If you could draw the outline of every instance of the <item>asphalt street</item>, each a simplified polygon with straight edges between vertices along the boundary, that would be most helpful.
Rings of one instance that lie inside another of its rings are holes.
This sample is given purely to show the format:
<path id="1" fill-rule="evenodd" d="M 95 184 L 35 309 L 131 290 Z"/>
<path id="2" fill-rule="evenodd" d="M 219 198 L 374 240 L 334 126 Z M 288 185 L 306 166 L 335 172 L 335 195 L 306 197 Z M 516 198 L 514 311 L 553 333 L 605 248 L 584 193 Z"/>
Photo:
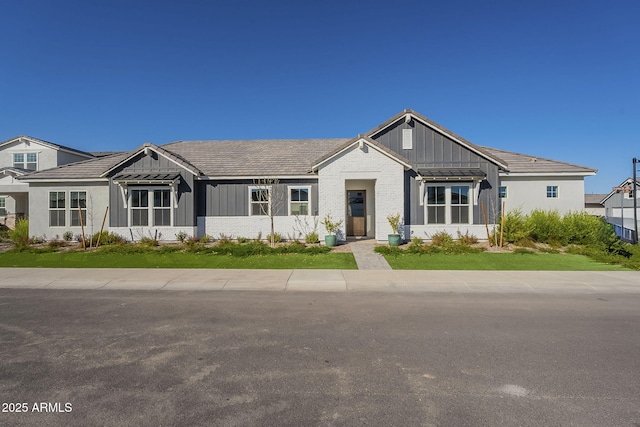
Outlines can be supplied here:
<path id="1" fill-rule="evenodd" d="M 582 426 L 640 426 L 640 294 L 606 293 L 513 293 L 395 292 L 148 291 L 44 289 L 0 289 L 0 401 L 10 404 L 0 414 L 0 425 L 23 426 L 49 425 L 234 426 L 247 425 L 502 426 Z M 25 411 L 16 412 L 16 404 L 24 404 Z"/>

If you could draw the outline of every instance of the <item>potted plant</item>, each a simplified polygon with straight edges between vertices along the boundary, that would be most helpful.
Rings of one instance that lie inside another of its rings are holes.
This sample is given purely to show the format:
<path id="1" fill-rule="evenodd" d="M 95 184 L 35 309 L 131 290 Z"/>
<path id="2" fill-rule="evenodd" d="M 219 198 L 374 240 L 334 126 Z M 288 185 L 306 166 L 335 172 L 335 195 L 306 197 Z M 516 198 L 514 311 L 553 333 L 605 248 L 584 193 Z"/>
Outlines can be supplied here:
<path id="1" fill-rule="evenodd" d="M 400 212 L 396 214 L 390 214 L 386 217 L 392 229 L 393 233 L 388 235 L 388 241 L 390 246 L 399 246 L 401 240 L 401 236 L 399 233 L 401 218 Z"/>
<path id="2" fill-rule="evenodd" d="M 343 220 L 337 221 L 332 220 L 331 212 L 325 216 L 324 221 L 321 222 L 325 227 L 329 235 L 325 236 L 325 245 L 329 247 L 336 246 L 337 242 L 337 238 L 336 233 L 338 229 L 342 224 Z"/>

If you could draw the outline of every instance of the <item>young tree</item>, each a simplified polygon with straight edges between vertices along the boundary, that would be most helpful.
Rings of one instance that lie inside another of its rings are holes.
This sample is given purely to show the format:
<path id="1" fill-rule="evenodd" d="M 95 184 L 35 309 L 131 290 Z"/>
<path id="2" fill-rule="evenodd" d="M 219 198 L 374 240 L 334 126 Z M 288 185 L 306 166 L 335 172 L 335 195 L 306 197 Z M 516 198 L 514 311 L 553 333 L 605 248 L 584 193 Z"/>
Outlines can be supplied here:
<path id="1" fill-rule="evenodd" d="M 267 177 L 253 180 L 253 186 L 251 196 L 251 215 L 261 215 L 268 216 L 270 221 L 270 232 L 269 239 L 271 247 L 275 247 L 275 232 L 274 217 L 283 209 L 285 200 L 286 193 L 280 184 L 279 179 L 274 177 Z"/>

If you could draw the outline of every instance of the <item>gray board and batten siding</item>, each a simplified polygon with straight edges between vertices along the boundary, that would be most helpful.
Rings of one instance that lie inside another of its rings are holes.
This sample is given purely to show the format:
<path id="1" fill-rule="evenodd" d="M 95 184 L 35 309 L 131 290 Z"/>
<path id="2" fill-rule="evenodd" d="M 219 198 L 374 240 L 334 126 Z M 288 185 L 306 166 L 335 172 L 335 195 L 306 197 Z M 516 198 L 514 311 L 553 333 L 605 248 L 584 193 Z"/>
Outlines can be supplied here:
<path id="1" fill-rule="evenodd" d="M 196 182 L 197 198 L 197 216 L 201 217 L 224 216 L 249 216 L 249 188 L 257 186 L 254 180 L 205 180 Z M 311 214 L 317 215 L 318 211 L 318 179 L 279 179 L 274 200 L 281 200 L 279 208 L 273 215 L 278 216 L 287 216 L 289 199 L 287 192 L 288 187 L 292 186 L 311 187 L 311 193 L 310 197 L 312 210 Z"/>
<path id="2" fill-rule="evenodd" d="M 195 187 L 193 174 L 172 161 L 152 151 L 151 155 L 140 154 L 110 173 L 109 188 L 109 198 L 110 208 L 109 217 L 110 225 L 114 227 L 128 227 L 128 210 L 124 206 L 120 186 L 113 181 L 113 177 L 123 174 L 162 174 L 172 172 L 180 172 L 180 181 L 177 194 L 178 203 L 174 210 L 174 226 L 196 226 L 196 220 L 194 208 L 195 195 L 194 191 Z M 143 184 L 129 184 L 128 188 L 142 187 L 147 188 L 166 188 L 166 185 Z"/>
<path id="3" fill-rule="evenodd" d="M 497 165 L 417 120 L 413 120 L 409 123 L 399 121 L 371 137 L 374 140 L 409 160 L 418 169 L 479 169 L 486 174 L 486 179 L 481 183 L 478 204 L 473 206 L 473 223 L 479 224 L 484 222 L 480 202 L 484 202 L 489 223 L 493 223 L 499 215 L 500 207 L 498 196 L 499 170 Z M 405 172 L 405 202 L 405 224 L 420 225 L 425 225 L 424 206 L 419 206 L 419 183 L 415 178 L 417 173 L 413 170 Z M 412 129 L 412 149 L 403 149 L 403 129 Z"/>

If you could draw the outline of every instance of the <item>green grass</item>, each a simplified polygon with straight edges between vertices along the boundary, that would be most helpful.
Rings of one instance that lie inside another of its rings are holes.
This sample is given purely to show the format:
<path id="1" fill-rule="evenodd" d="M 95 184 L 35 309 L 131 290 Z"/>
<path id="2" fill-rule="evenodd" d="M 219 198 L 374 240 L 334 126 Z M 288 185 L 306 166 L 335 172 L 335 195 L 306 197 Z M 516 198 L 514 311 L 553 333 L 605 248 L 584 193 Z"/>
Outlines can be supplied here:
<path id="1" fill-rule="evenodd" d="M 585 256 L 579 255 L 546 253 L 542 254 L 494 253 L 478 253 L 454 255 L 450 254 L 413 254 L 407 253 L 396 256 L 392 255 L 384 255 L 388 262 L 393 269 L 404 270 L 538 270 L 561 271 L 613 271 L 628 270 L 620 266 L 601 263 L 595 261 Z"/>
<path id="2" fill-rule="evenodd" d="M 255 269 L 358 269 L 352 253 L 334 253 L 313 255 L 305 254 L 295 254 L 255 255 L 244 257 L 206 253 L 183 253 L 179 252 L 169 253 L 154 252 L 130 254 L 89 252 L 31 253 L 23 253 L 8 252 L 0 254 L 0 267 L 63 268 L 170 268 Z"/>

